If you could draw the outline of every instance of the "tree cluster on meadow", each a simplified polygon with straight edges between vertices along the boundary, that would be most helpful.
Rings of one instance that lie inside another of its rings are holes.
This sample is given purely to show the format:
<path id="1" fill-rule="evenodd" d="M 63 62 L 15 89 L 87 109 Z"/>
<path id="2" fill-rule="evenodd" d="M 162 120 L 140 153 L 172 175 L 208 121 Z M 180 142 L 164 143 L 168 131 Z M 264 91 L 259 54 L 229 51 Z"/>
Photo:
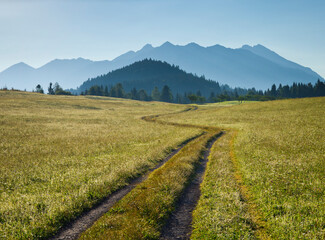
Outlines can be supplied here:
<path id="1" fill-rule="evenodd" d="M 49 84 L 48 90 L 48 94 L 53 95 L 72 95 L 70 91 L 67 91 L 63 90 L 63 88 L 56 82 L 52 88 L 52 83 Z"/>
<path id="2" fill-rule="evenodd" d="M 69 91 L 66 91 L 56 82 L 54 85 L 50 82 L 48 89 L 48 94 L 51 95 L 71 95 L 73 94 Z M 31 92 L 35 92 L 44 94 L 44 91 L 41 85 L 39 83 L 34 90 Z"/>

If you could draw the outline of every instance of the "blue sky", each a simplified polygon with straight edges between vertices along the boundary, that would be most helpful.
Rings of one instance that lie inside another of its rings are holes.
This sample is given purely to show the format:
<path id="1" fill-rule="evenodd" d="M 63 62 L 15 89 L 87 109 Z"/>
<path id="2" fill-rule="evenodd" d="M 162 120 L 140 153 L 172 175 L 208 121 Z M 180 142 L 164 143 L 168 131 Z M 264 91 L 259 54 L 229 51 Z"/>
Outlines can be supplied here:
<path id="1" fill-rule="evenodd" d="M 208 46 L 218 44 L 233 48 L 238 48 L 245 44 L 253 45 L 262 44 L 286 58 L 313 69 L 325 78 L 325 0 L 271 0 L 203 0 L 199 1 L 183 0 L 66 0 L 0 0 L 0 71 L 18 62 L 22 61 L 34 67 L 38 67 L 55 58 L 74 58 L 81 57 L 96 60 L 112 59 L 129 50 L 137 50 L 147 43 L 158 46 L 167 41 L 181 45 L 191 42 L 195 42 L 203 46 Z"/>

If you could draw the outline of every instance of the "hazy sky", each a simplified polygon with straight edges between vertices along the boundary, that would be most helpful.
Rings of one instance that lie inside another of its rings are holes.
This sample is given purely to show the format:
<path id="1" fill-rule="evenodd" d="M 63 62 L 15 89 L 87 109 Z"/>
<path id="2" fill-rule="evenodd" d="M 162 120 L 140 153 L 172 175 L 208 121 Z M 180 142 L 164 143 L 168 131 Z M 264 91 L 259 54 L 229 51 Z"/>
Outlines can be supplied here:
<path id="1" fill-rule="evenodd" d="M 147 43 L 157 46 L 167 41 L 181 45 L 191 42 L 195 42 L 203 46 L 208 46 L 219 44 L 236 49 L 244 44 L 254 45 L 260 43 L 288 59 L 310 67 L 325 78 L 325 0 L 213 0 L 209 1 L 173 0 L 6 0 L 0 0 L 0 71 L 18 62 L 22 61 L 34 67 L 38 67 L 55 58 L 74 58 L 81 57 L 96 60 L 112 59 L 129 50 L 137 50 Z"/>

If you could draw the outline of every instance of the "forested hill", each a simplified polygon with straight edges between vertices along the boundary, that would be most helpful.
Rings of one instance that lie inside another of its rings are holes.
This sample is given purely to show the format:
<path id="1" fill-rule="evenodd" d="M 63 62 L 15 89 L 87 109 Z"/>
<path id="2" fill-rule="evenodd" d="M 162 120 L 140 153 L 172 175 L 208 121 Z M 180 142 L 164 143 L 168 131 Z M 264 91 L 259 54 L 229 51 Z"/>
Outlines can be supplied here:
<path id="1" fill-rule="evenodd" d="M 209 97 L 211 93 L 219 94 L 226 91 L 234 91 L 227 85 L 221 85 L 217 82 L 211 80 L 207 80 L 204 76 L 199 77 L 195 75 L 187 73 L 179 68 L 178 66 L 171 65 L 165 62 L 147 59 L 139 61 L 127 66 L 104 75 L 99 76 L 85 81 L 75 92 L 79 94 L 84 91 L 95 85 L 106 87 L 105 86 L 109 87 L 118 83 L 122 84 L 125 91 L 130 92 L 134 87 L 138 90 L 142 89 L 149 93 L 156 87 L 162 89 L 164 85 L 168 85 L 173 94 L 197 93 L 199 90 L 202 96 Z M 240 89 L 236 89 L 238 93 L 245 92 L 245 90 Z"/>

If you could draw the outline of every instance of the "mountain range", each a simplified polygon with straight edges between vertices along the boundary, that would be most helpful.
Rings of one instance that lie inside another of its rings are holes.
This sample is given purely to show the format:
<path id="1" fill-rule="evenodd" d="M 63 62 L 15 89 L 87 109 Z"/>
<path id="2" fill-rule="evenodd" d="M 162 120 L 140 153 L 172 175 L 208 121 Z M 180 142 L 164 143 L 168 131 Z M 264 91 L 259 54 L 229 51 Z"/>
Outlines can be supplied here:
<path id="1" fill-rule="evenodd" d="M 291 84 L 294 82 L 309 83 L 307 82 L 315 83 L 317 79 L 324 80 L 321 76 L 309 68 L 300 65 L 284 58 L 267 48 L 261 45 L 252 46 L 246 45 L 236 49 L 227 48 L 220 45 L 216 45 L 208 47 L 203 47 L 195 43 L 190 43 L 184 46 L 171 44 L 170 42 L 167 42 L 157 47 L 148 44 L 138 51 L 130 51 L 110 61 L 93 61 L 81 58 L 75 59 L 56 59 L 39 68 L 34 68 L 24 63 L 19 63 L 12 66 L 0 73 L 0 87 L 32 90 L 38 83 L 46 89 L 50 82 L 54 83 L 57 82 L 65 89 L 76 88 L 88 79 L 98 76 L 147 58 L 164 61 L 178 66 L 187 72 L 195 74 L 218 82 L 222 84 L 227 84 L 232 87 L 264 89 L 268 88 L 273 84 Z"/>

